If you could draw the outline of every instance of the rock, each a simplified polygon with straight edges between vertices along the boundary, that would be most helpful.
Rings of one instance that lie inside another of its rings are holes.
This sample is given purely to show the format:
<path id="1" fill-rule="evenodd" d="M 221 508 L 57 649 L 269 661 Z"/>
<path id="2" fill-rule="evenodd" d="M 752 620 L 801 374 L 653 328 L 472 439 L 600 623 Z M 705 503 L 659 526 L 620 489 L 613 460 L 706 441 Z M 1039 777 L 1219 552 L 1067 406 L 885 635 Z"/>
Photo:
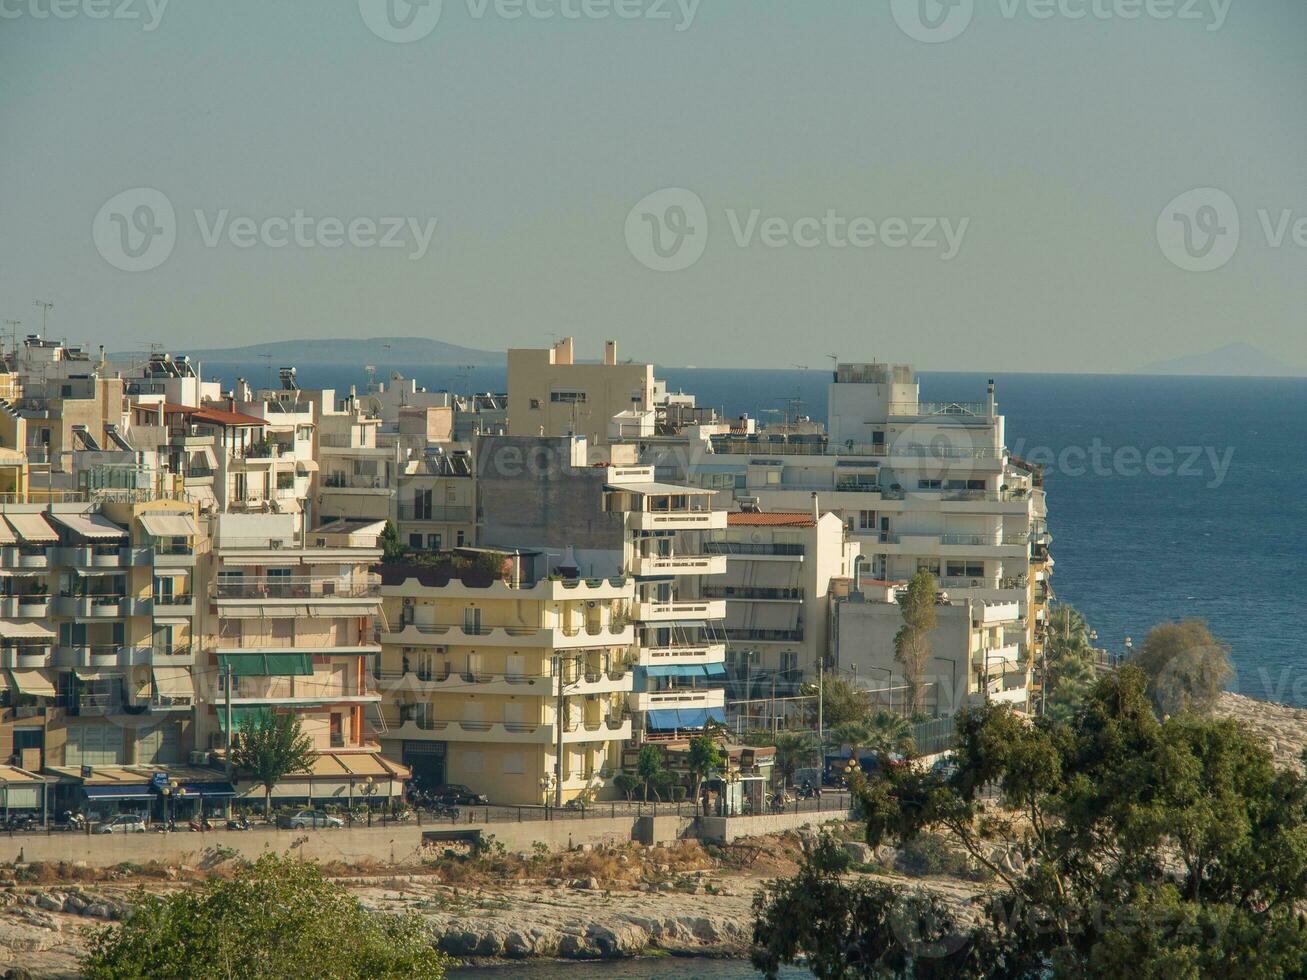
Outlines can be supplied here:
<path id="1" fill-rule="evenodd" d="M 112 911 L 109 905 L 102 903 L 96 903 L 85 906 L 84 915 L 97 918 L 108 919 L 113 918 Z"/>
<path id="2" fill-rule="evenodd" d="M 864 842 L 848 841 L 843 844 L 846 853 L 852 858 L 854 862 L 861 864 L 869 864 L 874 862 L 875 858 L 875 853 L 873 848 Z"/>
<path id="3" fill-rule="evenodd" d="M 35 897 L 35 903 L 37 907 L 50 912 L 60 912 L 64 911 L 64 900 L 62 896 L 44 893 L 38 893 Z"/>

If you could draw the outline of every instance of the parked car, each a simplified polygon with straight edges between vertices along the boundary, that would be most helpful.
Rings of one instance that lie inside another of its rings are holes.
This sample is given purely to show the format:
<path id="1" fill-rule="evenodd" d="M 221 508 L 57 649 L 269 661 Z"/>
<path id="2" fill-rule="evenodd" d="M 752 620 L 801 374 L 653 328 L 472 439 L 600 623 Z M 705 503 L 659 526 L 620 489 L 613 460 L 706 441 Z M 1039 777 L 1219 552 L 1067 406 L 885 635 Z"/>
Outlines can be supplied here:
<path id="1" fill-rule="evenodd" d="M 285 829 L 324 828 L 339 828 L 344 826 L 344 821 L 321 810 L 305 809 L 292 814 L 281 816 L 278 820 L 278 825 Z"/>
<path id="2" fill-rule="evenodd" d="M 481 805 L 489 803 L 488 797 L 483 794 L 474 793 L 466 785 L 458 784 L 446 784 L 435 788 L 431 795 L 435 802 L 456 806 L 465 805 Z"/>
<path id="3" fill-rule="evenodd" d="M 129 814 L 120 814 L 96 826 L 94 830 L 96 834 L 131 833 L 144 833 L 147 829 L 146 823 L 139 815 Z"/>

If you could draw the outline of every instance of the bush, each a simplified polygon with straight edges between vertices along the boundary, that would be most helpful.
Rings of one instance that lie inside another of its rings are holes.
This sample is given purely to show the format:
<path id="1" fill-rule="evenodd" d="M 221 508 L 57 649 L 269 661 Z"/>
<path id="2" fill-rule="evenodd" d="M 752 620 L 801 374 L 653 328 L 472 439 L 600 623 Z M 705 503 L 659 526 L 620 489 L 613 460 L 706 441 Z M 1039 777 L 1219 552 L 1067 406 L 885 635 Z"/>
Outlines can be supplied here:
<path id="1" fill-rule="evenodd" d="M 160 897 L 138 892 L 133 910 L 123 925 L 111 926 L 94 935 L 82 975 L 93 980 L 147 980 L 182 977 L 206 980 L 238 976 L 321 978 L 415 977 L 421 980 L 441 980 L 447 959 L 434 948 L 426 924 L 416 916 L 370 912 L 337 884 L 327 881 L 315 865 L 268 854 L 228 880 L 209 879 L 201 888 Z"/>
<path id="2" fill-rule="evenodd" d="M 916 877 L 941 875 L 971 880 L 984 880 L 990 876 L 976 869 L 966 854 L 953 848 L 940 836 L 933 834 L 922 834 L 902 844 L 894 862 L 894 869 L 905 875 Z"/>

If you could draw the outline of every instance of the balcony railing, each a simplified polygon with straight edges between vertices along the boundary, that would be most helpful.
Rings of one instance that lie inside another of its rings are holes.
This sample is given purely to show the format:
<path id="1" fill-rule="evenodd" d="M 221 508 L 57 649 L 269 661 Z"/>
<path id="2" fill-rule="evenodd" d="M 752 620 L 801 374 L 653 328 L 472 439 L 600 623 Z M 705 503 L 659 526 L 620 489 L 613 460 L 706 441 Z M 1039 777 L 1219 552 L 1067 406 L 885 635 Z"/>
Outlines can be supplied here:
<path id="1" fill-rule="evenodd" d="M 728 640 L 736 642 L 756 641 L 761 642 L 803 642 L 803 629 L 763 629 L 727 628 L 726 633 Z"/>
<path id="2" fill-rule="evenodd" d="M 905 402 L 890 402 L 888 414 L 897 417 L 910 416 L 957 416 L 989 418 L 989 407 L 987 402 L 970 402 L 909 401 Z"/>
<path id="3" fill-rule="evenodd" d="M 776 588 L 705 585 L 701 590 L 704 598 L 760 600 L 803 600 L 805 591 L 801 588 Z"/>
<path id="4" fill-rule="evenodd" d="M 271 578 L 246 578 L 219 581 L 215 586 L 215 597 L 220 600 L 229 599 L 315 599 L 379 597 L 380 593 L 380 581 L 313 577 L 288 576 Z"/>
<path id="5" fill-rule="evenodd" d="M 728 541 L 705 541 L 702 546 L 707 554 L 746 555 L 802 556 L 806 553 L 804 545 L 780 543 L 776 544 L 762 544 Z"/>
<path id="6" fill-rule="evenodd" d="M 426 521 L 460 523 L 471 523 L 473 514 L 471 506 L 461 505 L 416 505 L 412 503 L 400 503 L 398 507 L 398 520 L 403 521 Z"/>

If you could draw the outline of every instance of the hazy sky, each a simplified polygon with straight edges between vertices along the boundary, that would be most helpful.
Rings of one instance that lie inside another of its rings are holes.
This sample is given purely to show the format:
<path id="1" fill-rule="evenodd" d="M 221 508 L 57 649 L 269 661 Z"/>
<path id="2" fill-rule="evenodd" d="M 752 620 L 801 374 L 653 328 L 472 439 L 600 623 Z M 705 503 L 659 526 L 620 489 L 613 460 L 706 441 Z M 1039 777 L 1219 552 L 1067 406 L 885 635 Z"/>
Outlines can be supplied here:
<path id="1" fill-rule="evenodd" d="M 112 0 L 65 0 L 67 18 L 46 17 L 52 0 L 0 0 L 0 316 L 39 330 L 38 298 L 54 301 L 49 334 L 123 349 L 160 341 L 170 350 L 315 336 L 420 335 L 483 348 L 547 345 L 551 333 L 576 335 L 581 355 L 597 357 L 603 337 L 617 337 L 622 355 L 696 366 L 822 366 L 826 354 L 911 361 L 930 369 L 1113 371 L 1242 339 L 1307 366 L 1307 224 L 1304 162 L 1307 158 L 1307 4 L 1296 0 L 982 0 L 951 9 L 920 0 L 701 0 L 531 0 L 446 0 L 432 29 L 433 8 L 386 0 L 171 0 Z M 1176 196 L 1200 186 L 1222 189 L 1237 210 L 1240 236 L 1232 255 L 1229 206 L 1200 195 L 1187 219 L 1163 211 Z M 1190 259 L 1221 268 L 1185 272 L 1173 258 L 1182 220 L 1193 220 Z M 169 225 L 159 197 L 175 212 L 175 245 L 132 257 Z M 332 219 L 355 227 L 354 240 L 334 249 Z M 406 44 L 380 36 L 430 31 Z"/>

